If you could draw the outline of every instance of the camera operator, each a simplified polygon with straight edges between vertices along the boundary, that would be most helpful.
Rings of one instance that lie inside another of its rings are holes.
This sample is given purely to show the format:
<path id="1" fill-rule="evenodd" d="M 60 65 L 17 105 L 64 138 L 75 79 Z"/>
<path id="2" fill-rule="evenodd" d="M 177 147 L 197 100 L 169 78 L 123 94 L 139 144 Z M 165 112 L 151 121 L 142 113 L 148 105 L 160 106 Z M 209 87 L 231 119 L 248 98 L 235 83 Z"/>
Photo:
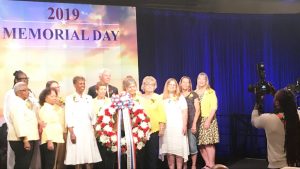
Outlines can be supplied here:
<path id="1" fill-rule="evenodd" d="M 255 106 L 252 112 L 251 121 L 253 125 L 257 128 L 262 128 L 265 130 L 267 141 L 267 147 L 268 161 L 269 163 L 268 168 L 272 169 L 286 167 L 284 166 L 300 167 L 300 125 L 299 116 L 297 112 L 297 108 L 293 93 L 290 90 L 282 89 L 277 91 L 275 95 L 273 104 L 275 109 L 274 113 L 265 113 L 260 115 L 257 104 Z"/>

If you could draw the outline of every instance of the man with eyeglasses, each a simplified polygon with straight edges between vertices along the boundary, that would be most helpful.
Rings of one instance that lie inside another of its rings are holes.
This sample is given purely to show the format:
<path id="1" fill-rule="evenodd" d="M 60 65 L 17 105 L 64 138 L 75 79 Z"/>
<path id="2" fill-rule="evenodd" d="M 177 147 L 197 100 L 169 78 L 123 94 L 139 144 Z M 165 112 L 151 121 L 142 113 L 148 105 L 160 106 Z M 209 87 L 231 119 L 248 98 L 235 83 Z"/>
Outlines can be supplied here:
<path id="1" fill-rule="evenodd" d="M 28 108 L 26 100 L 28 99 L 29 95 L 29 90 L 27 84 L 24 82 L 17 82 L 14 86 L 13 90 L 16 96 L 11 102 L 11 107 L 7 117 L 9 119 L 8 128 L 8 134 L 7 139 L 9 142 L 10 146 L 14 153 L 15 157 L 14 164 L 14 169 L 29 168 L 33 155 L 35 141 L 39 139 L 38 128 L 38 121 L 35 112 L 29 108 Z"/>

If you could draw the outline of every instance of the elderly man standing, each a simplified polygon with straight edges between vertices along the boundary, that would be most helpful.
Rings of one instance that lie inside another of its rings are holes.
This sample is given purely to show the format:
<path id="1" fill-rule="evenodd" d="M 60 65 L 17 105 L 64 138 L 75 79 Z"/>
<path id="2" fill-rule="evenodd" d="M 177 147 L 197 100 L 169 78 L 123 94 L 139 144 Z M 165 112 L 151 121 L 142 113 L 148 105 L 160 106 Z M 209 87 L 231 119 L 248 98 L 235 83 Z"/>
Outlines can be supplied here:
<path id="1" fill-rule="evenodd" d="M 8 134 L 7 138 L 11 147 L 15 154 L 15 164 L 14 169 L 24 169 L 29 168 L 32 159 L 34 148 L 35 141 L 39 139 L 38 128 L 38 121 L 35 112 L 30 109 L 28 105 L 26 100 L 28 100 L 29 95 L 29 91 L 27 83 L 23 82 L 17 82 L 14 87 L 14 91 L 16 96 L 11 103 L 11 110 L 8 116 L 10 123 L 8 123 Z"/>
<path id="2" fill-rule="evenodd" d="M 99 82 L 101 82 L 107 85 L 107 90 L 106 95 L 107 97 L 111 97 L 114 94 L 118 94 L 118 89 L 115 87 L 109 84 L 111 79 L 111 74 L 109 69 L 104 68 L 100 70 L 99 78 Z M 94 86 L 89 87 L 88 91 L 88 95 L 92 96 L 94 99 L 97 95 L 96 90 L 96 85 L 92 85 Z"/>

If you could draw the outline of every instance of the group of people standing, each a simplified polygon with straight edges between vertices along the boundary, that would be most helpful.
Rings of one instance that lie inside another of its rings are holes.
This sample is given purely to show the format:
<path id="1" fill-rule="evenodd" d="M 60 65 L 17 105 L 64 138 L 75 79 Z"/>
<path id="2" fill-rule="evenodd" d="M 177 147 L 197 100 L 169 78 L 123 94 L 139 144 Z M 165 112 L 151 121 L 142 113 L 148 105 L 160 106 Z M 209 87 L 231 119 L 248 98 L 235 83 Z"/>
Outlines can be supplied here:
<path id="1" fill-rule="evenodd" d="M 102 109 L 111 105 L 111 98 L 113 94 L 118 94 L 118 89 L 110 84 L 111 74 L 108 69 L 103 69 L 100 73 L 98 83 L 90 88 L 85 95 L 85 78 L 81 76 L 74 76 L 73 81 L 75 92 L 64 99 L 60 96 L 59 85 L 57 81 L 49 81 L 37 100 L 28 87 L 28 77 L 23 71 L 14 72 L 15 79 L 14 87 L 6 93 L 4 107 L 5 119 L 8 125 L 8 168 L 30 168 L 35 169 L 36 162 L 34 158 L 40 154 L 42 169 L 65 168 L 65 165 L 75 165 L 75 168 L 100 168 L 111 169 L 116 168 L 116 154 L 110 151 L 100 142 L 95 130 L 98 112 Z M 123 81 L 123 92 L 129 93 L 134 103 L 140 105 L 150 119 L 151 129 L 151 134 L 144 148 L 136 152 L 136 168 L 143 168 L 156 169 L 158 165 L 158 159 L 162 160 L 166 157 L 170 169 L 176 169 L 186 168 L 189 155 L 191 156 L 191 168 L 196 169 L 198 149 L 205 162 L 204 169 L 209 169 L 215 165 L 215 144 L 219 142 L 218 126 L 216 117 L 217 105 L 217 99 L 215 91 L 210 87 L 208 76 L 203 72 L 198 75 L 196 90 L 192 89 L 192 82 L 189 77 L 183 76 L 178 83 L 175 78 L 169 78 L 165 83 L 163 93 L 159 95 L 154 91 L 157 87 L 157 80 L 151 76 L 147 76 L 142 80 L 141 93 L 134 78 L 130 76 L 125 77 Z M 36 149 L 40 151 L 35 154 Z"/>

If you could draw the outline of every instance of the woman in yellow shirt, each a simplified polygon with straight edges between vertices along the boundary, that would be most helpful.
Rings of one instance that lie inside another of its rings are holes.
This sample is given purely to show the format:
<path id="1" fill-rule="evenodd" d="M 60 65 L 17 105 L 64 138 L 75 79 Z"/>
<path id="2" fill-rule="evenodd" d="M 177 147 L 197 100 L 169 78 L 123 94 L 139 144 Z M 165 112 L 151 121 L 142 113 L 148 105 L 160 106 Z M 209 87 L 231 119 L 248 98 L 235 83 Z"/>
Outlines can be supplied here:
<path id="1" fill-rule="evenodd" d="M 55 89 L 57 93 L 58 99 L 57 99 L 55 107 L 59 110 L 61 119 L 62 122 L 60 123 L 64 124 L 63 130 L 64 132 L 64 136 L 63 134 L 64 141 L 66 141 L 67 133 L 67 128 L 65 124 L 65 119 L 64 104 L 64 99 L 60 94 L 60 86 L 58 82 L 59 81 L 51 80 L 46 82 L 46 88 L 48 88 Z M 57 146 L 54 169 L 66 169 L 67 167 L 68 166 L 64 165 L 64 161 L 66 153 L 66 144 L 65 142 L 63 143 L 58 143 Z"/>
<path id="2" fill-rule="evenodd" d="M 143 79 L 141 88 L 144 93 L 140 98 L 140 103 L 148 117 L 150 118 L 151 129 L 151 133 L 150 138 L 146 143 L 145 147 L 144 148 L 144 153 L 145 153 L 143 161 L 144 166 L 149 169 L 155 169 L 157 168 L 157 164 L 159 152 L 159 137 L 163 135 L 166 121 L 166 117 L 163 105 L 162 99 L 158 94 L 154 93 L 155 90 L 157 86 L 156 79 L 151 76 L 147 76 Z"/>
<path id="3" fill-rule="evenodd" d="M 197 80 L 197 84 L 195 92 L 199 95 L 201 119 L 199 131 L 199 141 L 198 145 L 200 145 L 200 152 L 204 160 L 206 165 L 203 168 L 207 169 L 213 167 L 215 164 L 215 144 L 219 142 L 219 137 L 218 126 L 216 118 L 217 102 L 217 98 L 214 90 L 210 87 L 209 82 L 209 80 L 207 74 L 203 72 L 201 72 L 198 76 Z"/>
<path id="4" fill-rule="evenodd" d="M 55 106 L 57 102 L 57 92 L 55 89 L 49 88 L 45 88 L 41 93 L 39 97 L 39 101 L 41 106 L 42 106 L 39 112 L 39 116 L 41 121 L 45 122 L 45 126 L 43 129 L 41 137 L 41 146 L 40 144 L 41 155 L 42 169 L 53 169 L 54 166 L 56 153 L 57 143 L 64 143 L 63 134 L 64 122 L 60 119 L 63 119 L 63 109 L 57 106 Z"/>

